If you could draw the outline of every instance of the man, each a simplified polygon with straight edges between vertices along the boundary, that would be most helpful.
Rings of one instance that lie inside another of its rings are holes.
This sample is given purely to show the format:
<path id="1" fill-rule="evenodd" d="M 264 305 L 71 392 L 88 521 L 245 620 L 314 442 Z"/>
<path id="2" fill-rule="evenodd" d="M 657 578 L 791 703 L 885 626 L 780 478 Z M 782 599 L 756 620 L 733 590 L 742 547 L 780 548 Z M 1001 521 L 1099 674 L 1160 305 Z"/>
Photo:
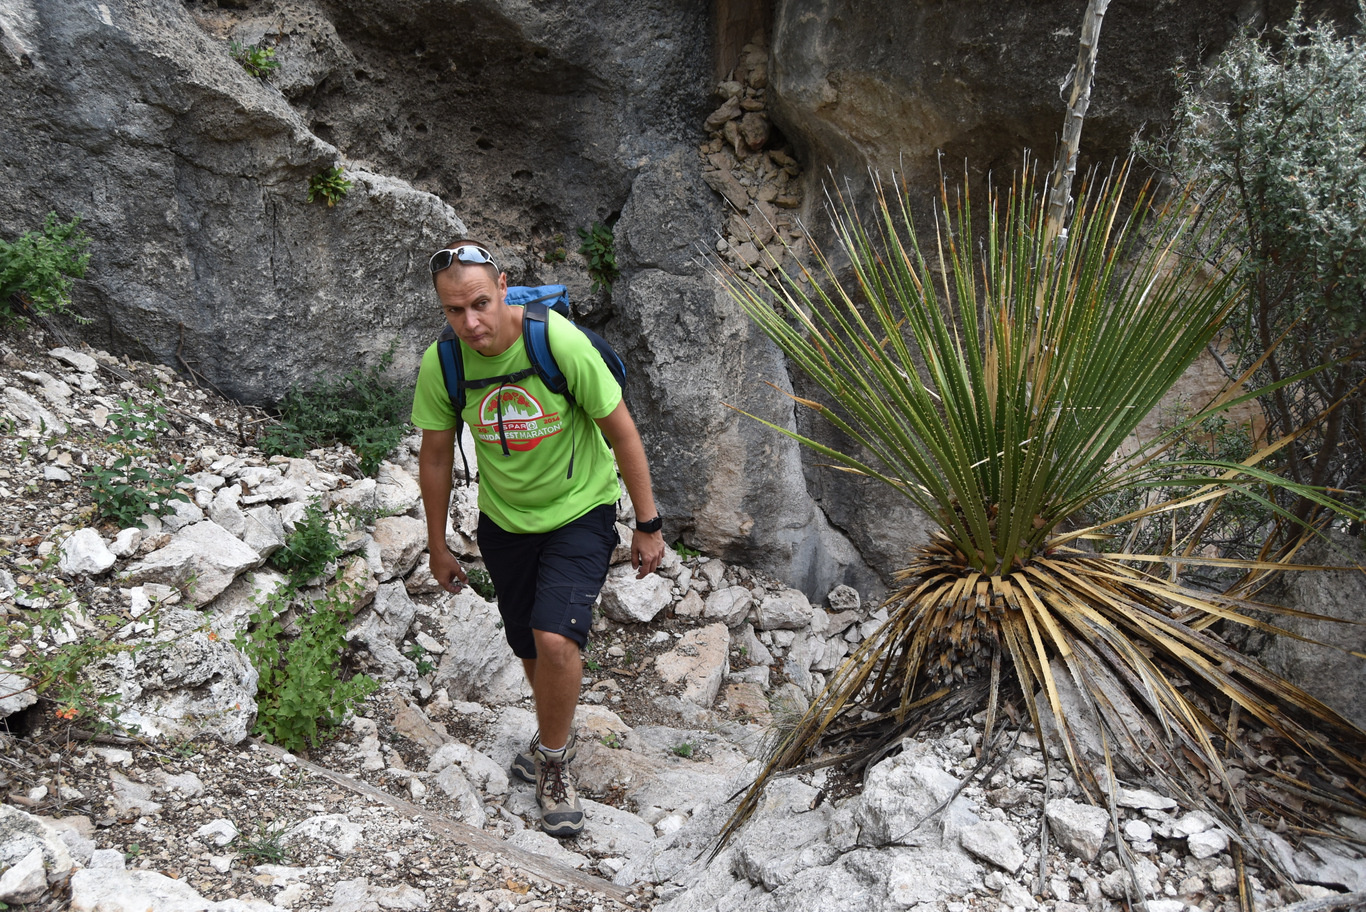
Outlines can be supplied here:
<path id="1" fill-rule="evenodd" d="M 507 279 L 482 245 L 460 240 L 433 255 L 430 264 L 435 290 L 446 318 L 459 341 L 466 381 L 492 380 L 485 386 L 467 389 L 463 420 L 472 429 L 479 475 L 479 547 L 496 591 L 508 643 L 521 660 L 533 693 L 539 729 L 528 750 L 513 761 L 512 774 L 535 782 L 544 831 L 554 836 L 576 836 L 583 828 L 583 812 L 567 767 L 574 754 L 572 723 L 581 685 L 581 653 L 591 626 L 591 607 L 605 579 L 614 546 L 618 467 L 638 517 L 630 551 L 638 579 L 658 568 L 665 549 L 643 446 L 618 384 L 588 339 L 561 315 L 550 311 L 547 335 L 555 360 L 567 380 L 572 399 L 549 391 L 531 366 L 522 341 L 523 308 L 506 304 Z M 456 416 L 443 381 L 436 343 L 423 354 L 411 418 L 422 431 L 419 482 L 427 521 L 430 568 L 438 584 L 457 593 L 468 578 L 445 541 L 456 439 Z"/>

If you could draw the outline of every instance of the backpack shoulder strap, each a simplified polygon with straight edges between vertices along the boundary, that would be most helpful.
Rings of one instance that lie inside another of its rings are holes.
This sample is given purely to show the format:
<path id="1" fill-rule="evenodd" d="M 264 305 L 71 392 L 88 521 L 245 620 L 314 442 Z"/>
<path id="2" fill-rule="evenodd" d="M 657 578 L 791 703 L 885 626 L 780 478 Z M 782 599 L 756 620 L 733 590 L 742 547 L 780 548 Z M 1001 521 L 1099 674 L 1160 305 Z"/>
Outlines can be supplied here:
<path id="1" fill-rule="evenodd" d="M 546 386 L 553 392 L 573 399 L 572 394 L 568 391 L 566 378 L 556 362 L 548 340 L 549 302 L 546 297 L 527 302 L 524 306 L 523 339 L 526 352 L 531 364 Z"/>
<path id="2" fill-rule="evenodd" d="M 459 341 L 448 324 L 443 330 L 438 339 L 438 353 L 444 384 L 455 414 L 455 449 L 460 453 L 464 474 L 465 485 L 471 482 L 471 474 L 462 443 L 463 429 L 463 421 L 462 414 L 465 403 L 465 385 L 463 366 L 463 361 Z"/>
<path id="3" fill-rule="evenodd" d="M 438 339 L 438 352 L 445 388 L 455 410 L 458 423 L 465 403 L 463 361 L 458 340 L 448 324 L 443 330 Z"/>

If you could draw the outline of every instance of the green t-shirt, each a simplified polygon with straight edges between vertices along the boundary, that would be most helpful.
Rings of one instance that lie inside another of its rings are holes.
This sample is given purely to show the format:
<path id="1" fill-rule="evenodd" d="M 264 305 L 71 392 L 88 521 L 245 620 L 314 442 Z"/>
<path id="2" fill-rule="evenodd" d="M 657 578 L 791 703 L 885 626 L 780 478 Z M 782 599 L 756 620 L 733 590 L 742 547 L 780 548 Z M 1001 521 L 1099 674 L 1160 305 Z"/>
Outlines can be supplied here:
<path id="1" fill-rule="evenodd" d="M 620 495 L 614 458 L 594 420 L 610 414 L 622 399 L 620 387 L 589 340 L 561 315 L 551 310 L 547 329 L 550 346 L 576 402 L 549 391 L 536 373 L 513 383 L 467 390 L 463 418 L 474 438 L 479 478 L 478 507 L 502 528 L 515 533 L 539 533 L 559 528 L 600 505 L 617 502 Z M 455 412 L 443 383 L 437 343 L 433 343 L 424 353 L 417 382 L 411 420 L 421 430 L 447 430 L 456 427 Z M 520 338 L 498 357 L 483 356 L 460 342 L 466 379 L 473 380 L 512 374 L 531 366 Z M 502 402 L 502 425 L 510 454 L 504 455 L 499 433 L 498 400 Z M 567 478 L 572 457 L 573 475 Z"/>

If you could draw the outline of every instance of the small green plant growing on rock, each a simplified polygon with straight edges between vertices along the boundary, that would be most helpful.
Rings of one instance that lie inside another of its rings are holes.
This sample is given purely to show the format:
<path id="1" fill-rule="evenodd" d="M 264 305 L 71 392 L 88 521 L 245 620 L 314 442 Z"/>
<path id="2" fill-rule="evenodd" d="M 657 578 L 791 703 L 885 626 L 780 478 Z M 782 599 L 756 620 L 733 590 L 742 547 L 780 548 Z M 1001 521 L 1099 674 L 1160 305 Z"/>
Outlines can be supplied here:
<path id="1" fill-rule="evenodd" d="M 345 179 L 343 169 L 339 164 L 321 171 L 309 179 L 307 195 L 307 202 L 312 203 L 318 198 L 324 199 L 329 207 L 333 206 L 347 195 L 352 186 L 352 182 Z"/>
<path id="2" fill-rule="evenodd" d="M 487 601 L 493 601 L 496 597 L 496 591 L 487 570 L 480 568 L 473 568 L 467 571 L 467 578 L 470 586 L 479 596 Z"/>
<path id="3" fill-rule="evenodd" d="M 287 852 L 283 843 L 283 837 L 287 827 L 281 822 L 261 820 L 258 824 L 255 834 L 243 839 L 237 853 L 243 857 L 257 859 L 266 864 L 281 863 L 287 859 Z"/>
<path id="4" fill-rule="evenodd" d="M 337 582 L 321 597 L 310 601 L 296 600 L 297 590 L 287 585 L 268 596 L 251 617 L 248 630 L 238 635 L 237 644 L 249 658 L 259 675 L 257 698 L 258 714 L 254 731 L 268 741 L 298 754 L 316 745 L 379 685 L 363 673 L 345 679 L 341 673 L 341 657 L 346 647 L 345 622 L 354 613 L 361 587 Z M 298 636 L 288 637 L 284 617 L 292 611 Z"/>
<path id="5" fill-rule="evenodd" d="M 315 498 L 306 506 L 304 515 L 286 537 L 284 546 L 271 556 L 272 564 L 287 575 L 291 586 L 297 588 L 320 575 L 341 555 L 342 551 L 337 532 L 321 502 Z"/>
<path id="6" fill-rule="evenodd" d="M 688 759 L 692 757 L 695 751 L 695 746 L 690 742 L 686 741 L 677 745 L 672 748 L 673 753 L 677 756 L 684 759 Z"/>
<path id="7" fill-rule="evenodd" d="M 60 223 L 55 213 L 49 212 L 40 231 L 26 232 L 13 242 L 0 240 L 0 326 L 21 320 L 25 311 L 37 315 L 67 312 L 71 302 L 71 291 L 74 280 L 84 276 L 88 262 L 88 238 L 79 228 L 81 219 L 77 217 L 66 223 Z"/>
<path id="8" fill-rule="evenodd" d="M 156 465 L 156 454 L 150 447 L 171 429 L 165 418 L 166 408 L 155 404 L 139 408 L 132 400 L 125 400 L 119 409 L 110 415 L 109 423 L 113 428 L 107 438 L 113 456 L 104 464 L 90 468 L 81 483 L 91 492 L 97 516 L 115 521 L 122 527 L 132 526 L 149 514 L 162 515 L 170 511 L 174 501 L 189 502 L 189 497 L 176 486 L 189 481 L 179 463 Z"/>
<path id="9" fill-rule="evenodd" d="M 686 560 L 700 556 L 701 552 L 698 550 L 690 547 L 680 539 L 671 546 L 680 559 Z"/>
<path id="10" fill-rule="evenodd" d="M 70 628 L 77 621 L 70 609 L 75 598 L 61 586 L 51 590 L 39 580 L 26 594 L 30 599 L 41 598 L 44 602 L 64 601 L 68 604 L 42 607 L 11 616 L 0 628 L 0 653 L 6 657 L 0 668 L 0 699 L 28 688 L 40 698 L 55 703 L 54 715 L 59 719 L 99 732 L 116 728 L 114 721 L 121 697 L 117 691 L 105 692 L 90 671 L 94 664 L 123 652 L 137 652 L 146 647 L 147 642 L 129 643 L 114 642 L 105 626 L 109 619 L 100 618 L 99 633 L 56 641 L 55 632 Z"/>
<path id="11" fill-rule="evenodd" d="M 564 245 L 566 240 L 563 233 L 558 233 L 553 236 L 551 248 L 544 254 L 543 258 L 544 262 L 551 265 L 555 265 L 564 262 L 567 256 L 567 250 Z"/>
<path id="12" fill-rule="evenodd" d="M 415 664 L 417 672 L 420 676 L 424 676 L 435 670 L 436 666 L 430 660 L 428 651 L 419 643 L 413 643 L 404 655 Z"/>
<path id="13" fill-rule="evenodd" d="M 592 288 L 595 292 L 602 289 L 610 293 L 613 283 L 620 275 L 615 256 L 613 228 L 600 222 L 595 222 L 590 229 L 577 229 L 582 242 L 579 251 L 588 261 L 588 273 L 593 283 Z"/>
<path id="14" fill-rule="evenodd" d="M 275 58 L 275 52 L 273 48 L 254 45 L 245 45 L 241 42 L 235 41 L 230 44 L 230 55 L 253 77 L 264 78 L 279 67 L 280 63 Z"/>

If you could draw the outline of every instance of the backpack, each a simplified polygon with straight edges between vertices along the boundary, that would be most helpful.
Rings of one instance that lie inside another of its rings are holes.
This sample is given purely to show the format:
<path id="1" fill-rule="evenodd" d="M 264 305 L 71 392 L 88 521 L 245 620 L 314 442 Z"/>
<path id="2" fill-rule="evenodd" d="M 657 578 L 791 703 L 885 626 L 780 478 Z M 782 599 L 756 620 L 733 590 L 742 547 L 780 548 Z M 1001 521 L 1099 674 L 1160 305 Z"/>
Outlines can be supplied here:
<path id="1" fill-rule="evenodd" d="M 469 467 L 460 443 L 467 389 L 482 389 L 496 384 L 513 383 L 536 373 L 550 391 L 564 396 L 573 404 L 574 397 L 549 345 L 548 334 L 549 311 L 553 309 L 570 320 L 572 325 L 587 337 L 618 384 L 624 389 L 626 374 L 624 362 L 607 341 L 591 330 L 573 323 L 566 286 L 560 285 L 507 287 L 506 304 L 524 307 L 522 338 L 531 367 L 510 374 L 474 380 L 466 380 L 460 343 L 449 324 L 444 328 L 438 340 L 438 353 L 445 387 L 456 414 L 456 447 L 460 452 L 467 482 L 470 477 Z M 507 441 L 502 439 L 503 455 L 510 455 Z M 572 477 L 573 459 L 571 455 L 567 478 Z"/>

